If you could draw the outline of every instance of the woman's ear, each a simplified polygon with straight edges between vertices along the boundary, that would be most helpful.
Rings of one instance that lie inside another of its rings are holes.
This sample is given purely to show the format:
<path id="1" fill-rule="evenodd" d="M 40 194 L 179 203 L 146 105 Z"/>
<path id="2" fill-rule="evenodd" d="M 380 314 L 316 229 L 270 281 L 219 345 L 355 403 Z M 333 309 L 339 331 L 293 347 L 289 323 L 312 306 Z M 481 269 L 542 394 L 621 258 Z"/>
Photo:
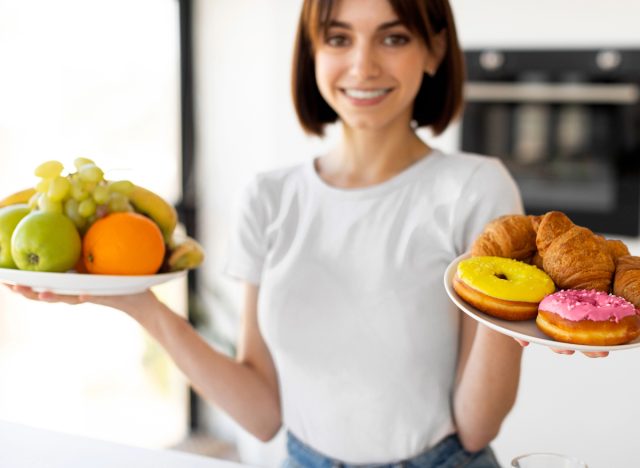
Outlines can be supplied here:
<path id="1" fill-rule="evenodd" d="M 431 76 L 434 76 L 443 60 L 447 50 L 447 44 L 446 40 L 447 36 L 447 29 L 443 29 L 433 37 L 431 46 L 427 51 L 425 59 L 425 65 L 424 69 L 427 74 Z"/>

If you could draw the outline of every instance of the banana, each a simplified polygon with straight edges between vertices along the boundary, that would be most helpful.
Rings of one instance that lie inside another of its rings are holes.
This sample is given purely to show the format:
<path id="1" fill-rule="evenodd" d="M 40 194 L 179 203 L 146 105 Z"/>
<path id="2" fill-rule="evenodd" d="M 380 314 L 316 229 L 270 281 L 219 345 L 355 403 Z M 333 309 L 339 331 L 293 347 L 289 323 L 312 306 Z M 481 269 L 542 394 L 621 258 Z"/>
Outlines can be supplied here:
<path id="1" fill-rule="evenodd" d="M 158 225 L 162 232 L 166 243 L 169 244 L 174 230 L 178 221 L 178 216 L 174 207 L 157 194 L 136 184 L 128 195 L 129 201 L 136 212 L 146 215 Z"/>
<path id="2" fill-rule="evenodd" d="M 197 268 L 203 261 L 205 256 L 203 247 L 194 239 L 187 236 L 171 249 L 167 262 L 169 271 L 176 271 Z"/>
<path id="3" fill-rule="evenodd" d="M 24 189 L 14 193 L 6 197 L 0 201 L 0 207 L 2 207 L 20 203 L 28 203 L 30 199 L 36 192 L 35 188 L 27 188 L 29 189 Z"/>

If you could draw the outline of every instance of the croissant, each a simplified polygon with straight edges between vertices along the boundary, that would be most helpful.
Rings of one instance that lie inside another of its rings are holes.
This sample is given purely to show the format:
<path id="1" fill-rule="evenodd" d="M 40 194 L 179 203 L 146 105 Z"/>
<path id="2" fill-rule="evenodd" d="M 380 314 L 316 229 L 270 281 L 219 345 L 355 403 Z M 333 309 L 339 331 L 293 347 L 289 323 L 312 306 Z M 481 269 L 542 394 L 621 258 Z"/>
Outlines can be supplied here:
<path id="1" fill-rule="evenodd" d="M 543 269 L 549 275 L 559 288 L 566 289 L 595 289 L 609 293 L 615 269 L 615 264 L 606 241 L 586 228 L 577 226 L 565 215 L 560 212 L 548 212 L 539 223 L 536 239 L 538 251 L 542 258 Z"/>
<path id="2" fill-rule="evenodd" d="M 541 221 L 544 216 L 545 215 L 530 215 L 528 216 L 530 220 L 535 233 L 537 234 L 538 229 Z"/>
<path id="3" fill-rule="evenodd" d="M 524 215 L 506 215 L 497 218 L 487 224 L 484 230 L 476 239 L 471 248 L 471 256 L 495 256 L 515 259 L 518 260 L 529 261 L 536 250 L 536 235 L 531 221 L 531 217 Z"/>
<path id="4" fill-rule="evenodd" d="M 536 244 L 539 255 L 544 257 L 547 249 L 552 242 L 561 234 L 575 226 L 573 222 L 563 213 L 558 211 L 550 211 L 537 220 L 536 225 Z"/>
<path id="5" fill-rule="evenodd" d="M 640 307 L 640 257 L 627 255 L 619 257 L 615 274 L 613 289 L 613 293 L 624 298 L 635 305 L 636 307 Z"/>
<path id="6" fill-rule="evenodd" d="M 607 239 L 606 241 L 608 249 L 615 263 L 617 263 L 618 259 L 625 256 L 630 256 L 630 252 L 629 252 L 628 248 L 624 242 L 620 240 L 615 240 Z"/>
<path id="7" fill-rule="evenodd" d="M 542 270 L 543 270 L 543 259 L 539 252 L 537 251 L 536 251 L 533 256 L 531 260 L 531 264 Z"/>

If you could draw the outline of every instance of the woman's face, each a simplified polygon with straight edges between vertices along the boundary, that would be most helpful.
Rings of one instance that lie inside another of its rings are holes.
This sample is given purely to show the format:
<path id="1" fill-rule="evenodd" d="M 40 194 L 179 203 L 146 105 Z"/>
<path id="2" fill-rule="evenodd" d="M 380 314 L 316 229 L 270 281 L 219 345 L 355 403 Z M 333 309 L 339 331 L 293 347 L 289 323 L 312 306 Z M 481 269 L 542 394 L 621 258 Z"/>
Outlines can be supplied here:
<path id="1" fill-rule="evenodd" d="M 321 94 L 345 124 L 352 128 L 373 130 L 382 129 L 394 123 L 403 123 L 408 126 L 411 120 L 413 101 L 419 89 L 425 70 L 433 65 L 435 58 L 430 54 L 421 38 L 413 34 L 401 23 L 387 0 L 340 0 L 335 6 L 326 36 L 321 37 L 315 53 L 316 79 Z"/>

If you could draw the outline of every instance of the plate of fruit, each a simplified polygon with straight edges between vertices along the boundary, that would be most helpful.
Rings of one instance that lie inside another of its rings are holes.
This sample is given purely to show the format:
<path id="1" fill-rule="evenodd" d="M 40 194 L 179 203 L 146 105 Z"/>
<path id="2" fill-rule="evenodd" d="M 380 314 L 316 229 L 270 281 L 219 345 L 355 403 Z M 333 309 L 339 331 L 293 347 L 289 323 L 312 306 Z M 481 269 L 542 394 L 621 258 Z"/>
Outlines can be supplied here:
<path id="1" fill-rule="evenodd" d="M 197 268 L 204 260 L 204 252 L 199 242 L 185 234 L 178 224 L 178 216 L 174 207 L 159 195 L 128 180 L 106 180 L 101 168 L 88 158 L 76 158 L 74 162 L 74 169 L 66 172 L 63 164 L 58 161 L 46 161 L 35 169 L 34 174 L 39 179 L 33 187 L 16 192 L 0 200 L 0 282 L 28 286 L 37 291 L 49 291 L 60 294 L 113 295 L 132 294 L 185 275 L 187 270 Z"/>

